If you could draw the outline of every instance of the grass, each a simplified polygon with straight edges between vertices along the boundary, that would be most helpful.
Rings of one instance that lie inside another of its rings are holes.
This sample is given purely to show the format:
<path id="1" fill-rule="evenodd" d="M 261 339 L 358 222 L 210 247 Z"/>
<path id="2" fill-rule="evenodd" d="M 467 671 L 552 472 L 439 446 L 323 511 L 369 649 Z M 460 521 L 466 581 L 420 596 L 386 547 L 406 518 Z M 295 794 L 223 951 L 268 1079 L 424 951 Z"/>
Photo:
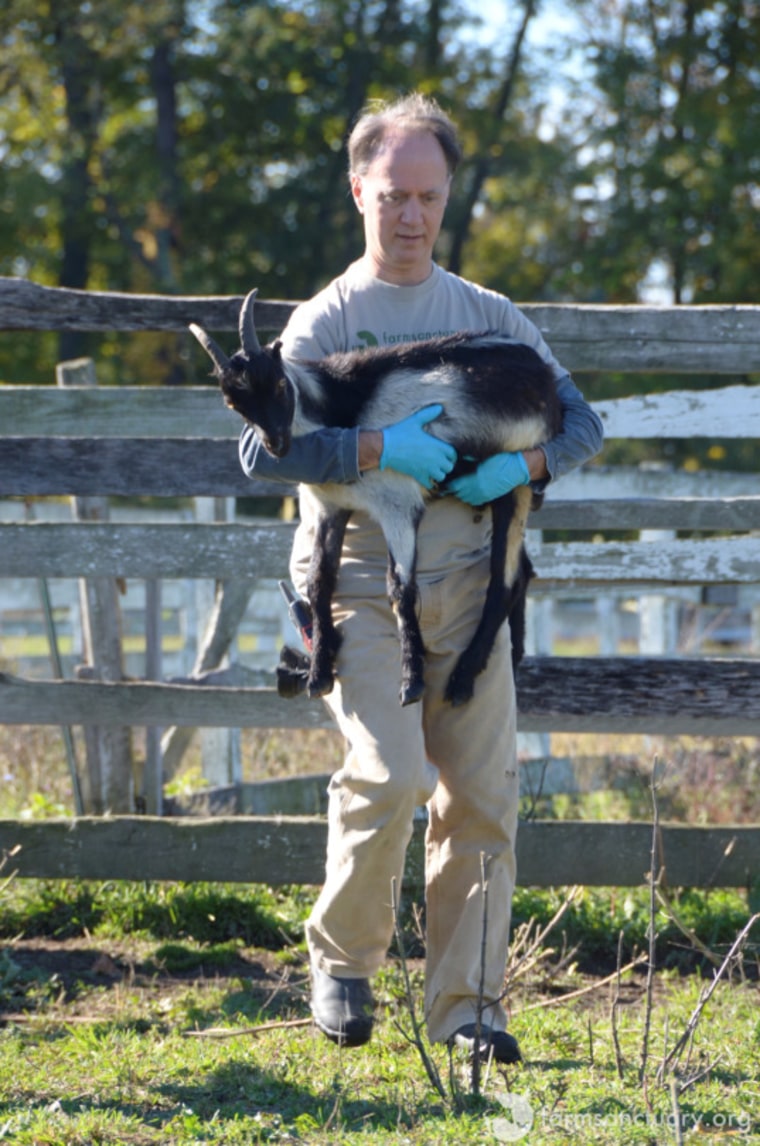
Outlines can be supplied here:
<path id="1" fill-rule="evenodd" d="M 431 1051 L 445 1084 L 446 1101 L 432 1089 L 415 1048 L 403 1032 L 410 1028 L 399 959 L 391 956 L 375 981 L 379 1020 L 376 1037 L 366 1049 L 342 1052 L 305 1025 L 234 1035 L 273 1021 L 304 1019 L 308 1014 L 308 987 L 301 925 L 312 893 L 214 885 L 81 885 L 16 881 L 4 890 L 4 947 L 0 956 L 0 1007 L 6 1018 L 0 1037 L 0 1139 L 30 1146 L 77 1146 L 92 1143 L 257 1143 L 261 1142 L 458 1144 L 511 1142 L 518 1128 L 502 1104 L 515 1094 L 530 1105 L 532 1128 L 524 1136 L 527 1143 L 661 1143 L 675 1140 L 673 1095 L 656 1077 L 657 1068 L 684 1028 L 712 973 L 662 968 L 656 975 L 647 1076 L 639 1080 L 645 1013 L 644 975 L 638 971 L 606 984 L 584 970 L 605 936 L 607 956 L 622 918 L 645 940 L 646 897 L 599 890 L 582 892 L 523 970 L 509 996 L 510 1026 L 523 1047 L 524 1064 L 488 1072 L 480 1099 L 471 1095 L 467 1061 L 437 1046 Z M 757 979 L 759 934 L 754 935 L 730 980 L 720 982 L 675 1073 L 682 1142 L 750 1141 L 760 1130 L 760 1020 Z M 746 900 L 736 892 L 677 896 L 678 913 L 721 958 L 748 914 Z M 560 890 L 517 895 L 515 949 L 531 929 L 550 919 L 567 894 Z M 278 949 L 262 947 L 250 921 L 263 918 L 283 925 Z M 408 960 L 418 1011 L 422 963 Z M 666 918 L 656 920 L 667 954 Z M 611 1018 L 612 991 L 617 994 L 615 1026 Z M 564 1002 L 564 995 L 592 988 Z"/>

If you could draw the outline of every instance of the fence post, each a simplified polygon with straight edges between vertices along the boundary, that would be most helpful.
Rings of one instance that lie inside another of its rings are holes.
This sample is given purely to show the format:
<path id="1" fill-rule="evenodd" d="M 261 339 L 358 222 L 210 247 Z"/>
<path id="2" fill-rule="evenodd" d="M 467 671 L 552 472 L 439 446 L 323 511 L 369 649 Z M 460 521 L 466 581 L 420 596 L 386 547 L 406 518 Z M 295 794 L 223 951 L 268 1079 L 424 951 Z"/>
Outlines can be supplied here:
<path id="1" fill-rule="evenodd" d="M 552 598 L 546 594 L 533 596 L 529 594 L 526 603 L 525 651 L 527 655 L 538 656 L 551 655 L 553 643 L 554 605 Z M 548 762 L 551 757 L 551 735 L 547 732 L 518 732 L 517 737 L 518 755 L 525 761 L 541 761 Z M 531 530 L 529 534 L 529 548 L 534 555 L 539 551 L 543 541 L 543 532 L 539 530 Z"/>
<path id="2" fill-rule="evenodd" d="M 146 644 L 145 667 L 145 675 L 148 680 L 160 682 L 162 673 L 161 591 L 161 581 L 155 577 L 145 582 L 145 638 Z M 142 795 L 145 806 L 145 812 L 149 815 L 161 815 L 163 807 L 163 776 L 160 728 L 150 726 L 145 729 L 145 762 L 142 780 Z"/>
<path id="3" fill-rule="evenodd" d="M 671 597 L 664 593 L 642 594 L 639 601 L 639 616 L 640 620 L 639 649 L 640 654 L 653 655 L 673 654 L 676 650 L 678 642 L 675 605 Z M 672 540 L 676 535 L 674 530 L 656 530 L 647 529 L 639 531 L 639 540 L 651 543 L 656 543 Z"/>
<path id="4" fill-rule="evenodd" d="M 128 813 L 134 810 L 134 790 L 131 731 L 129 727 L 104 727 L 89 725 L 84 728 L 86 756 L 86 790 L 84 797 L 86 810 L 94 814 L 115 813 Z M 100 577 L 79 580 L 84 657 L 85 664 L 76 668 L 77 677 L 116 682 L 123 680 L 121 621 L 117 582 L 111 578 Z M 93 361 L 88 358 L 59 363 L 56 367 L 56 381 L 59 386 L 97 386 Z M 106 521 L 108 517 L 108 500 L 104 497 L 73 497 L 72 502 L 73 515 L 76 521 Z"/>
<path id="5" fill-rule="evenodd" d="M 255 584 L 254 580 L 216 582 L 198 582 L 195 591 L 195 612 L 204 624 L 203 638 L 197 646 L 193 675 L 226 665 L 229 648 L 234 640 Z M 240 729 L 204 729 L 201 733 L 203 775 L 210 783 L 223 785 L 240 781 Z M 189 727 L 175 726 L 166 730 L 161 742 L 164 778 L 169 779 L 176 773 L 195 730 Z M 234 499 L 214 498 L 195 498 L 196 519 L 210 521 L 234 520 Z"/>

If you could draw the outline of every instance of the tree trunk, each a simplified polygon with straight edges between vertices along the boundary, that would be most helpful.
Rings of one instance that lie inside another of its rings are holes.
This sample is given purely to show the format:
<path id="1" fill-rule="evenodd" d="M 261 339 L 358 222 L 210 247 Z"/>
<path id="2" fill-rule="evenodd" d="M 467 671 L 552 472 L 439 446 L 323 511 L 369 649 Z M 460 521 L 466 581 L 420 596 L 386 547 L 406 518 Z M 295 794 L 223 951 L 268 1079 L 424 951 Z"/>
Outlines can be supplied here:
<path id="1" fill-rule="evenodd" d="M 64 92 L 67 123 L 67 146 L 64 150 L 61 187 L 62 227 L 62 258 L 59 285 L 80 289 L 85 288 L 88 282 L 92 220 L 89 208 L 92 189 L 90 165 L 99 122 L 100 110 L 96 93 L 92 53 L 69 15 L 57 25 L 56 34 Z M 59 338 L 58 360 L 64 361 L 82 357 L 86 350 L 86 339 L 80 332 L 62 331 Z"/>
<path id="2" fill-rule="evenodd" d="M 478 157 L 473 165 L 464 203 L 453 231 L 448 263 L 449 270 L 456 274 L 460 273 L 464 246 L 469 233 L 474 211 L 491 168 L 489 142 L 486 137 L 481 143 Z M 527 30 L 535 9 L 535 0 L 526 0 L 521 24 L 517 32 L 506 65 L 506 73 L 487 117 L 495 126 L 500 126 L 510 102 L 521 59 L 522 48 Z"/>

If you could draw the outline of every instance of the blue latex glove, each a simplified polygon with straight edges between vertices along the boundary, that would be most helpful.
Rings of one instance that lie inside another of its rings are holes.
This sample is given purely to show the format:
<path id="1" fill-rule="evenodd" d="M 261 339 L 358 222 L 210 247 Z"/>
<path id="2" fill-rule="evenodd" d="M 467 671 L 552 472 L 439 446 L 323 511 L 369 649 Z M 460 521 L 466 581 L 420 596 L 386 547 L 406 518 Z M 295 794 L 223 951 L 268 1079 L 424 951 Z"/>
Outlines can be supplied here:
<path id="1" fill-rule="evenodd" d="M 519 452 L 506 452 L 492 456 L 481 463 L 472 473 L 453 479 L 448 485 L 448 489 L 461 500 L 472 506 L 480 506 L 496 499 L 520 485 L 527 485 L 530 481 L 530 474 L 523 454 Z"/>
<path id="2" fill-rule="evenodd" d="M 412 477 L 427 489 L 431 489 L 434 483 L 442 481 L 452 469 L 457 459 L 457 454 L 454 447 L 427 432 L 424 427 L 442 413 L 444 407 L 438 403 L 419 410 L 405 419 L 383 430 L 383 448 L 379 464 L 381 470 L 392 469 Z"/>

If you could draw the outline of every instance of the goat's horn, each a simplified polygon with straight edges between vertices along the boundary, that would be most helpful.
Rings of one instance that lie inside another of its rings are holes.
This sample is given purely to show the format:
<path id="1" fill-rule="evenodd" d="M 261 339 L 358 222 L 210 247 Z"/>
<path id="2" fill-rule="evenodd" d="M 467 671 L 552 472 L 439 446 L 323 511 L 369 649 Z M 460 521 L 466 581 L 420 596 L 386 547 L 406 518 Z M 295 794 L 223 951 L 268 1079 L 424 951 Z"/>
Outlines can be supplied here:
<path id="1" fill-rule="evenodd" d="M 222 371 L 226 370 L 229 365 L 229 359 L 219 346 L 202 328 L 195 324 L 190 324 L 189 329 L 207 352 L 213 361 L 218 370 Z"/>
<path id="2" fill-rule="evenodd" d="M 254 303 L 257 293 L 257 288 L 253 288 L 247 295 L 242 305 L 239 320 L 239 335 L 242 348 L 247 354 L 260 353 L 261 349 L 255 328 L 253 316 Z"/>

